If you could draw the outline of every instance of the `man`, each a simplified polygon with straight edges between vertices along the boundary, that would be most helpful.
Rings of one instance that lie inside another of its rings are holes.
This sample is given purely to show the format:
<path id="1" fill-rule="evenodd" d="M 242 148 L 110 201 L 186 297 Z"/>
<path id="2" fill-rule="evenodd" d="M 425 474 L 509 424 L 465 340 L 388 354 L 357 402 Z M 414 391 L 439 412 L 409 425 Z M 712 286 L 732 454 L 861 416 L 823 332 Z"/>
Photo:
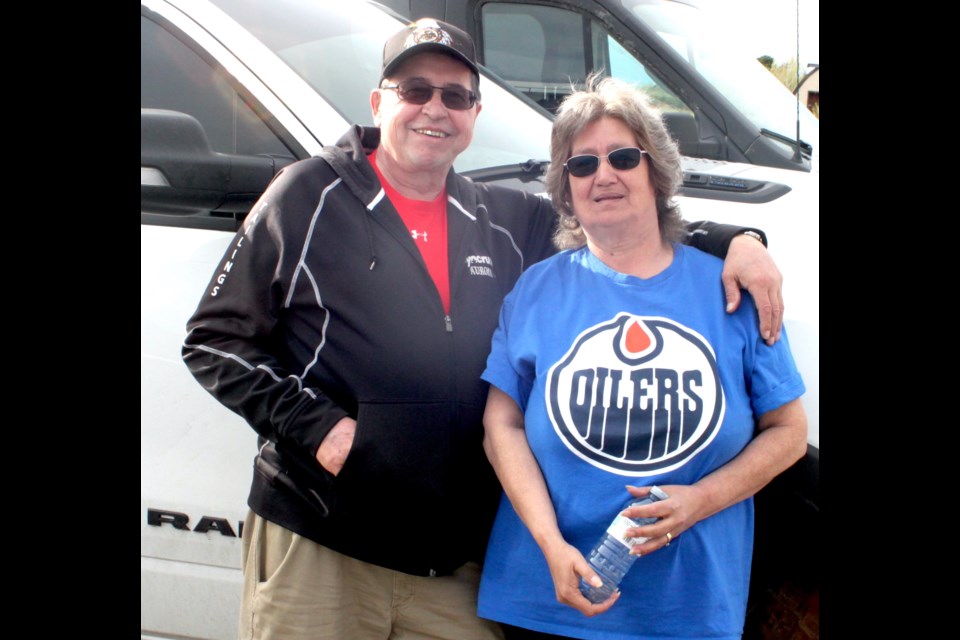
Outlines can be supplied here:
<path id="1" fill-rule="evenodd" d="M 455 159 L 469 144 L 481 109 L 474 46 L 468 34 L 442 22 L 424 19 L 393 36 L 385 45 L 381 86 L 370 94 L 376 129 L 355 127 L 334 146 L 281 172 L 249 214 L 189 325 L 183 356 L 194 375 L 218 400 L 245 418 L 261 437 L 244 534 L 244 589 L 239 636 L 263 638 L 499 638 L 499 628 L 475 616 L 479 565 L 500 491 L 481 447 L 486 385 L 480 381 L 501 301 L 525 267 L 551 254 L 555 216 L 546 200 L 522 192 L 472 183 L 451 170 Z M 739 280 L 764 282 L 754 296 L 776 301 L 779 277 L 759 241 L 744 237 L 736 251 Z M 740 230 L 703 225 L 697 237 L 717 248 Z M 779 303 L 766 318 L 772 340 L 778 331 Z"/>

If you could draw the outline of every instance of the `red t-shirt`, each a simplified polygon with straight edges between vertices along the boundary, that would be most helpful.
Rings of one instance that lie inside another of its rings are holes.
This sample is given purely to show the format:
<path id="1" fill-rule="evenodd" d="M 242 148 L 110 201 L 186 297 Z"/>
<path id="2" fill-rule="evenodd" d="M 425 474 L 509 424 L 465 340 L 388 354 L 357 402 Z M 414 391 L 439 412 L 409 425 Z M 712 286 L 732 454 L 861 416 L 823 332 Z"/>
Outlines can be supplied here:
<path id="1" fill-rule="evenodd" d="M 398 212 L 410 233 L 426 264 L 429 273 L 437 289 L 446 313 L 450 312 L 450 294 L 447 240 L 446 191 L 445 188 L 433 201 L 415 200 L 404 197 L 389 184 L 378 168 L 376 161 L 377 150 L 369 155 L 370 162 L 378 176 L 387 196 Z"/>

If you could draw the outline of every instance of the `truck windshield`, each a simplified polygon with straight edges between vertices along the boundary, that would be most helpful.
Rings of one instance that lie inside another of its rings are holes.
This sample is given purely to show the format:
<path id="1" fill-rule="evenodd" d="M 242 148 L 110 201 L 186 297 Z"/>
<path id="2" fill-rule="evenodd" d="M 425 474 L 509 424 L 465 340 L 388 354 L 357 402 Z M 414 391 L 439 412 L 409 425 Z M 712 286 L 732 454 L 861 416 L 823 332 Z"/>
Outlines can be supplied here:
<path id="1" fill-rule="evenodd" d="M 695 69 L 713 85 L 742 113 L 759 127 L 789 139 L 796 138 L 797 116 L 796 97 L 753 57 L 738 45 L 738 40 L 730 29 L 718 27 L 715 14 L 710 14 L 694 6 L 668 0 L 621 0 L 622 4 L 641 20 L 652 28 Z M 819 150 L 819 122 L 805 107 L 799 110 L 801 139 L 812 145 L 815 153 Z"/>
<path id="2" fill-rule="evenodd" d="M 400 22 L 374 6 L 363 2 L 328 2 L 321 0 L 273 0 L 268 3 L 257 0 L 213 0 L 213 2 L 275 53 L 351 123 L 373 125 L 369 92 L 378 85 L 382 60 L 383 42 L 402 26 Z M 482 112 L 477 119 L 472 145 L 457 158 L 456 167 L 460 172 L 548 158 L 551 122 L 547 114 L 483 76 L 480 83 Z M 333 140 L 323 140 L 323 144 L 333 144 Z"/>

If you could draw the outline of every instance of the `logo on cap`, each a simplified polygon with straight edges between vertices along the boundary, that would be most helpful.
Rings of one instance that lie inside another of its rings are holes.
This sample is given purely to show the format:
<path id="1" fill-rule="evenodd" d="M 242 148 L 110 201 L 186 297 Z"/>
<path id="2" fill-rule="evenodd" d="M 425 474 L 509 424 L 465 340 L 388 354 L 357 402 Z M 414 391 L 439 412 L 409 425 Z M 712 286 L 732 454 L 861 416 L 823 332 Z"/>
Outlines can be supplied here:
<path id="1" fill-rule="evenodd" d="M 384 48 L 381 80 L 392 73 L 401 62 L 421 50 L 426 51 L 432 50 L 452 56 L 465 64 L 475 75 L 479 75 L 474 44 L 469 35 L 456 27 L 431 18 L 422 18 L 415 23 L 406 26 L 386 41 Z"/>
<path id="2" fill-rule="evenodd" d="M 636 316 L 621 312 L 613 319 L 596 325 L 582 332 L 564 357 L 548 371 L 546 389 L 549 418 L 563 443 L 576 455 L 594 466 L 616 474 L 647 476 L 662 473 L 680 467 L 710 443 L 718 432 L 724 413 L 724 396 L 714 352 L 704 338 L 694 331 L 667 318 Z"/>
<path id="3" fill-rule="evenodd" d="M 409 48 L 418 44 L 429 43 L 435 43 L 450 46 L 454 45 L 452 37 L 437 24 L 418 24 L 418 27 L 410 34 L 406 40 L 404 48 Z"/>

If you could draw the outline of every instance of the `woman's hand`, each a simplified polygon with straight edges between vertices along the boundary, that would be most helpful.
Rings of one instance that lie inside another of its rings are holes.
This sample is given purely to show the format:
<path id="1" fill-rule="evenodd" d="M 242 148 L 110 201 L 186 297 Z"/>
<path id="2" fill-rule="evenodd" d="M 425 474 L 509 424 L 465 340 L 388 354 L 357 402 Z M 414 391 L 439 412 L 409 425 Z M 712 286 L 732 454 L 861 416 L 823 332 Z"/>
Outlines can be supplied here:
<path id="1" fill-rule="evenodd" d="M 596 587 L 602 585 L 599 578 L 583 556 L 576 548 L 559 538 L 543 551 L 554 583 L 557 601 L 572 608 L 589 617 L 595 616 L 608 610 L 620 596 L 619 590 L 605 601 L 594 605 L 579 590 L 579 580 L 581 576 Z"/>
<path id="2" fill-rule="evenodd" d="M 659 486 L 669 497 L 665 500 L 626 509 L 621 513 L 632 519 L 655 517 L 661 518 L 658 522 L 640 527 L 628 528 L 625 533 L 630 536 L 648 538 L 646 542 L 632 546 L 631 553 L 635 555 L 645 555 L 666 547 L 705 516 L 704 496 L 696 486 L 676 485 Z M 650 487 L 636 487 L 628 486 L 627 490 L 633 497 L 642 498 L 649 494 Z"/>

